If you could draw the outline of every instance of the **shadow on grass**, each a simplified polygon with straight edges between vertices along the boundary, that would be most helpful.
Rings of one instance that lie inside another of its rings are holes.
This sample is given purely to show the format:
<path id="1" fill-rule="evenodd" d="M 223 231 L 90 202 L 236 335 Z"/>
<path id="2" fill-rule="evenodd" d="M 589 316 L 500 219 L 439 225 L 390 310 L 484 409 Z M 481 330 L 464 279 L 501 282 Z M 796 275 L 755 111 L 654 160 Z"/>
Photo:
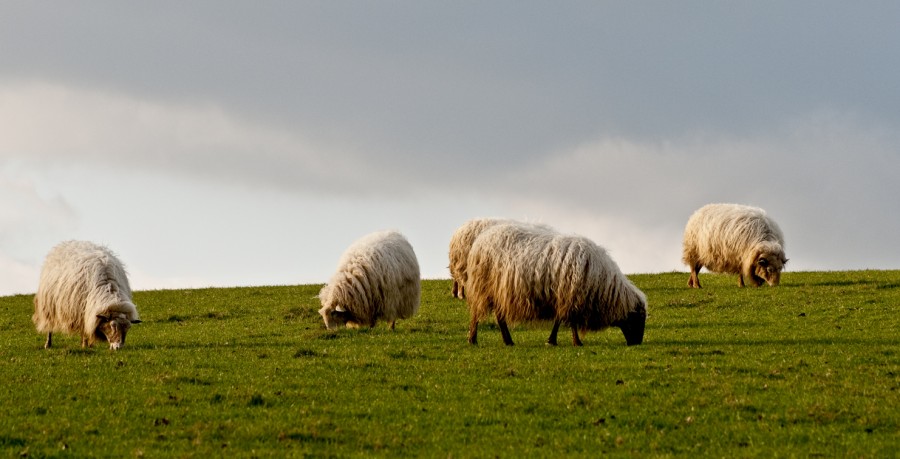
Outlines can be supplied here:
<path id="1" fill-rule="evenodd" d="M 219 311 L 211 311 L 206 313 L 191 315 L 180 315 L 174 314 L 169 316 L 165 319 L 157 320 L 154 322 L 173 322 L 177 323 L 199 319 L 205 319 L 222 320 L 231 318 L 233 317 Z"/>
<path id="2" fill-rule="evenodd" d="M 881 346 L 898 345 L 898 340 L 874 338 L 876 339 L 856 338 L 785 338 L 783 339 L 757 339 L 691 340 L 645 340 L 644 344 L 664 346 L 747 346 L 774 345 L 787 346 L 810 345 L 865 345 L 872 346 L 876 345 Z"/>
<path id="3" fill-rule="evenodd" d="M 283 442 L 318 443 L 325 444 L 337 444 L 337 439 L 330 436 L 317 433 L 310 433 L 304 432 L 292 431 L 290 432 L 280 432 L 278 436 L 278 441 Z"/>
<path id="4" fill-rule="evenodd" d="M 877 280 L 867 279 L 856 279 L 854 280 L 831 280 L 812 282 L 788 283 L 782 282 L 777 288 L 792 288 L 815 287 L 842 287 L 859 286 L 880 284 Z M 894 286 L 898 286 L 898 284 L 894 284 Z"/>
<path id="5" fill-rule="evenodd" d="M 144 350 L 165 350 L 169 349 L 176 350 L 189 350 L 239 349 L 243 350 L 285 348 L 296 348 L 299 342 L 255 342 L 239 341 L 233 342 L 232 341 L 220 343 L 168 343 L 164 344 L 154 343 L 140 343 L 128 346 L 123 349 Z M 327 339 L 333 339 L 340 338 L 340 335 L 336 335 L 332 338 L 330 334 Z"/>
<path id="6" fill-rule="evenodd" d="M 646 326 L 646 330 L 657 329 L 674 329 L 678 330 L 683 329 L 689 329 L 712 328 L 716 329 L 736 327 L 742 329 L 755 328 L 767 326 L 767 324 L 759 322 L 727 322 L 705 323 L 696 322 L 684 323 L 652 323 L 648 317 L 648 322 Z"/>

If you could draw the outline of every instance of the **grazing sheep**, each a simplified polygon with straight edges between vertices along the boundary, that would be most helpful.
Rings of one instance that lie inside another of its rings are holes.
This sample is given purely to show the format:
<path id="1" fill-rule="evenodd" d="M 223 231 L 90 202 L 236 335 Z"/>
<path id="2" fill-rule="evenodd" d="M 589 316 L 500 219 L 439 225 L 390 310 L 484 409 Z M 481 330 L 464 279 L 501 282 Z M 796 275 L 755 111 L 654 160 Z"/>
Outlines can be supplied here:
<path id="1" fill-rule="evenodd" d="M 488 219 L 475 219 L 467 221 L 454 232 L 451 238 L 449 246 L 449 269 L 451 278 L 453 281 L 451 293 L 454 297 L 461 299 L 465 299 L 465 282 L 467 277 L 466 270 L 467 260 L 469 252 L 476 238 L 486 229 L 497 224 L 512 222 L 508 220 L 486 218 Z"/>
<path id="2" fill-rule="evenodd" d="M 55 246 L 46 257 L 41 274 L 38 289 L 34 299 L 35 311 L 32 318 L 38 332 L 47 334 L 45 349 L 52 346 L 52 332 L 82 335 L 82 347 L 92 346 L 96 341 L 109 341 L 110 349 L 116 350 L 124 346 L 126 335 L 132 324 L 141 322 L 132 299 L 132 292 L 123 265 L 110 250 L 105 247 L 84 241 L 67 241 Z"/>
<path id="3" fill-rule="evenodd" d="M 398 231 L 382 231 L 367 235 L 353 243 L 341 256 L 336 273 L 318 294 L 323 307 L 319 311 L 328 329 L 336 329 L 341 323 L 351 327 L 366 325 L 373 328 L 378 318 L 390 321 L 393 330 L 396 320 L 412 317 L 418 310 L 420 303 L 420 272 L 416 256 L 410 244 Z"/>
<path id="4" fill-rule="evenodd" d="M 629 345 L 642 343 L 647 312 L 646 296 L 625 277 L 605 250 L 585 237 L 561 235 L 550 229 L 518 224 L 500 224 L 485 230 L 474 242 L 468 258 L 468 278 L 466 286 L 471 319 L 468 341 L 472 344 L 477 344 L 477 326 L 479 321 L 494 313 L 505 344 L 514 344 L 506 323 L 539 320 L 554 320 L 553 328 L 547 342 L 554 346 L 560 322 L 571 326 L 574 346 L 582 346 L 578 331 L 601 330 L 611 326 L 620 327 Z"/>
<path id="5" fill-rule="evenodd" d="M 550 229 L 547 225 L 522 223 L 506 219 L 484 218 L 486 219 L 473 219 L 460 226 L 452 235 L 449 247 L 449 267 L 451 278 L 453 282 L 451 294 L 460 299 L 465 299 L 465 284 L 467 277 L 466 269 L 469 251 L 477 237 L 488 228 L 500 224 L 513 224 L 530 225 L 541 228 Z"/>
<path id="6" fill-rule="evenodd" d="M 690 267 L 691 273 L 688 283 L 689 287 L 700 288 L 699 271 L 704 266 L 712 272 L 739 274 L 739 286 L 744 287 L 745 277 L 756 286 L 760 286 L 764 281 L 773 287 L 779 284 L 781 271 L 788 260 L 785 256 L 783 233 L 777 224 L 760 208 L 734 204 L 709 204 L 696 211 L 689 219 L 685 228 L 683 244 L 683 262 Z"/>

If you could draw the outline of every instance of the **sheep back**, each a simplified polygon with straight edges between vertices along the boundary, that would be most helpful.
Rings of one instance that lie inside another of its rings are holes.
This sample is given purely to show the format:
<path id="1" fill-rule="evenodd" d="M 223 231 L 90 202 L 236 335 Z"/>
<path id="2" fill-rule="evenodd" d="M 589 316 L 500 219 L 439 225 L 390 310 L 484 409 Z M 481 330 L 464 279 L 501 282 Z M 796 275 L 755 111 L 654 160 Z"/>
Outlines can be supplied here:
<path id="1" fill-rule="evenodd" d="M 135 306 L 132 301 L 132 292 L 124 266 L 121 262 L 108 248 L 86 241 L 67 241 L 57 245 L 48 253 L 42 268 L 38 289 L 34 299 L 35 310 L 32 318 L 37 330 L 42 333 L 59 332 L 69 334 L 80 334 L 90 344 L 94 343 L 95 333 L 100 323 L 98 316 L 118 316 L 124 313 L 124 318 L 133 323 L 140 320 Z"/>
<path id="2" fill-rule="evenodd" d="M 340 258 L 337 270 L 327 284 L 320 291 L 319 296 L 322 307 L 319 311 L 329 330 L 342 323 L 349 325 L 367 325 L 373 328 L 378 318 L 392 322 L 411 317 L 417 313 L 420 303 L 420 270 L 414 250 L 404 236 L 395 231 L 382 231 L 367 235 L 350 245 Z"/>
<path id="3" fill-rule="evenodd" d="M 784 253 L 784 236 L 779 226 L 764 210 L 756 207 L 734 204 L 709 204 L 698 209 L 689 219 L 685 228 L 683 243 L 683 262 L 692 269 L 692 278 L 689 284 L 699 285 L 695 272 L 704 266 L 712 272 L 739 274 L 742 286 L 744 276 L 758 286 L 764 281 L 776 286 L 780 278 L 780 273 L 787 260 Z"/>

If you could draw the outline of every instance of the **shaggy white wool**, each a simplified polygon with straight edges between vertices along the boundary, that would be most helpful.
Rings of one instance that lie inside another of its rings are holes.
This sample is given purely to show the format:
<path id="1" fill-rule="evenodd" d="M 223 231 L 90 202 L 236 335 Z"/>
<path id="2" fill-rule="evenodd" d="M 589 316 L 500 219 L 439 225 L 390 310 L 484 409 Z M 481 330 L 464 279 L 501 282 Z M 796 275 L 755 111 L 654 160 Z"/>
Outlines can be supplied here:
<path id="1" fill-rule="evenodd" d="M 382 231 L 367 235 L 353 243 L 341 256 L 335 273 L 319 294 L 322 307 L 319 311 L 329 329 L 344 324 L 374 326 L 378 318 L 393 323 L 398 319 L 406 319 L 416 314 L 420 304 L 420 270 L 414 250 L 404 236 L 395 231 Z"/>
<path id="2" fill-rule="evenodd" d="M 745 277 L 757 285 L 764 280 L 776 286 L 780 279 L 780 272 L 787 261 L 784 251 L 784 236 L 779 226 L 763 209 L 737 204 L 709 204 L 696 211 L 689 219 L 685 228 L 683 243 L 683 262 L 691 268 L 692 276 L 689 285 L 699 287 L 698 272 L 704 266 L 713 272 L 739 274 L 741 286 Z"/>
<path id="3" fill-rule="evenodd" d="M 124 318 L 132 322 L 139 321 L 137 310 L 132 301 L 132 293 L 124 266 L 112 252 L 105 247 L 87 241 L 66 241 L 55 246 L 46 257 L 41 273 L 38 289 L 34 299 L 35 309 L 32 319 L 38 331 L 42 333 L 62 332 L 68 334 L 80 334 L 88 344 L 93 344 L 100 320 L 98 316 L 117 316 L 124 313 Z"/>
<path id="4" fill-rule="evenodd" d="M 632 312 L 646 312 L 647 298 L 620 270 L 604 249 L 588 239 L 580 236 L 562 235 L 546 227 L 517 224 L 500 224 L 487 229 L 475 240 L 468 257 L 467 299 L 473 320 L 477 322 L 493 313 L 500 319 L 511 323 L 543 319 L 561 322 L 582 330 L 600 330 L 626 318 Z"/>
<path id="5" fill-rule="evenodd" d="M 468 221 L 458 228 L 453 234 L 450 241 L 448 254 L 450 275 L 453 282 L 451 293 L 457 298 L 465 299 L 465 288 L 467 277 L 467 271 L 468 255 L 474 242 L 479 235 L 487 229 L 498 224 L 510 224 L 529 225 L 541 228 L 551 229 L 546 225 L 518 222 L 508 219 L 482 218 Z"/>

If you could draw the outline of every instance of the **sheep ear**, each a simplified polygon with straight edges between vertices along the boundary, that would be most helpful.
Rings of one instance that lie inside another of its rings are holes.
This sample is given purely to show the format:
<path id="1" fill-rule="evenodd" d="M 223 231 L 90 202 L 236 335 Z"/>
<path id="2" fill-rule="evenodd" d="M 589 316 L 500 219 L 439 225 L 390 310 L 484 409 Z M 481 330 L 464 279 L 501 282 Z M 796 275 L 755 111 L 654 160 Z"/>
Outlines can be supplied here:
<path id="1" fill-rule="evenodd" d="M 339 305 L 340 306 L 336 306 L 335 311 L 341 313 L 346 312 L 346 309 L 344 307 Z"/>
<path id="2" fill-rule="evenodd" d="M 98 313 L 97 318 L 101 320 L 101 322 L 104 322 L 109 320 L 109 316 L 107 315 L 99 314 Z"/>

